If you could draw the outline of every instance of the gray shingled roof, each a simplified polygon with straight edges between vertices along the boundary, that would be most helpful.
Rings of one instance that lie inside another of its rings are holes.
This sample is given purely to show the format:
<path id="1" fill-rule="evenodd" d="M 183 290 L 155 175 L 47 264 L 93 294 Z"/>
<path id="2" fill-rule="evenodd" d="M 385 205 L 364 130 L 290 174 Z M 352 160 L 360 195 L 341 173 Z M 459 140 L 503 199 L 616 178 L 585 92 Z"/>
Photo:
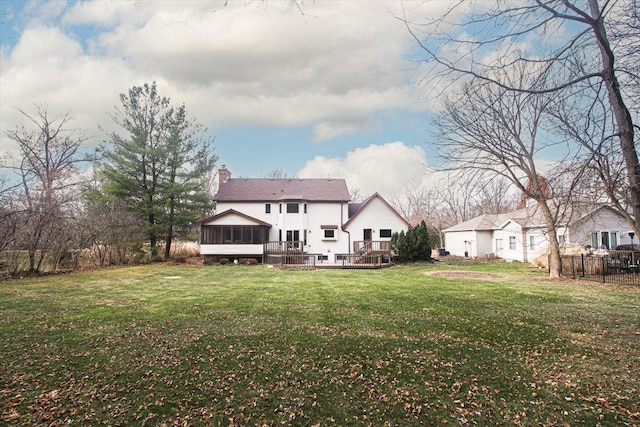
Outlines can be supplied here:
<path id="1" fill-rule="evenodd" d="M 533 204 L 524 208 L 504 214 L 484 214 L 477 217 L 450 227 L 442 231 L 445 232 L 460 231 L 472 231 L 493 230 L 498 229 L 503 226 L 506 221 L 510 220 L 525 228 L 544 227 L 546 223 L 543 215 L 537 204 Z M 599 206 L 591 204 L 584 204 L 576 203 L 576 206 L 566 205 L 562 205 L 557 207 L 553 207 L 552 210 L 559 209 L 557 221 L 560 224 L 566 225 L 584 217 L 594 212 Z"/>
<path id="2" fill-rule="evenodd" d="M 303 200 L 307 201 L 348 202 L 350 198 L 345 179 L 281 179 L 259 178 L 230 178 L 221 185 L 214 199 L 218 201 L 227 202 L 274 201 L 287 200 Z"/>

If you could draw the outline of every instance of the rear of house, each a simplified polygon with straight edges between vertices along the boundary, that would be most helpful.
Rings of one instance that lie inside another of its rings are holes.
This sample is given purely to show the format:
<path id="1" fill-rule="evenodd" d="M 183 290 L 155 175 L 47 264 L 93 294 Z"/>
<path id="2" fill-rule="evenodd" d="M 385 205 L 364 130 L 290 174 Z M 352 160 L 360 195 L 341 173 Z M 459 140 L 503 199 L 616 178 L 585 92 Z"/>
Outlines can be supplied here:
<path id="1" fill-rule="evenodd" d="M 255 258 L 262 262 L 268 253 L 275 255 L 299 253 L 314 257 L 319 262 L 336 263 L 342 255 L 352 253 L 358 242 L 390 241 L 392 233 L 408 229 L 408 224 L 377 192 L 362 204 L 351 204 L 349 192 L 344 179 L 303 179 L 231 178 L 228 170 L 224 166 L 219 172 L 220 182 L 215 199 L 217 213 L 200 221 L 201 231 L 201 254 L 208 257 L 236 259 L 241 258 Z"/>

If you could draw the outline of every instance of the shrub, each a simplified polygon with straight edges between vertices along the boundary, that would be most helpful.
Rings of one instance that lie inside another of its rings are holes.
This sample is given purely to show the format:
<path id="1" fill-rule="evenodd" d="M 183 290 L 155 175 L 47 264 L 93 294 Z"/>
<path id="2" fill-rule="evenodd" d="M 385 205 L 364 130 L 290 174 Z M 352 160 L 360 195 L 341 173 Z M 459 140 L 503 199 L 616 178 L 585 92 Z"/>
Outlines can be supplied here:
<path id="1" fill-rule="evenodd" d="M 221 265 L 225 265 L 229 264 L 229 259 L 227 258 L 222 258 L 219 260 L 219 264 Z"/>
<path id="2" fill-rule="evenodd" d="M 400 262 L 431 261 L 431 252 L 433 248 L 433 242 L 431 240 L 426 224 L 423 220 L 418 226 L 411 228 L 406 232 L 394 233 L 392 237 L 392 247 L 396 255 L 396 260 Z"/>

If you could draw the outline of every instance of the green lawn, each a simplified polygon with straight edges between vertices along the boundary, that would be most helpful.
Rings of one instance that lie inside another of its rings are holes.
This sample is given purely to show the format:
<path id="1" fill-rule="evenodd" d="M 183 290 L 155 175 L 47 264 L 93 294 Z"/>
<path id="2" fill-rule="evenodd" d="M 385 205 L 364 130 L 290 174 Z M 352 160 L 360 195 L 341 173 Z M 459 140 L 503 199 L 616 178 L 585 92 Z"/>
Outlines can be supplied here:
<path id="1" fill-rule="evenodd" d="M 640 289 L 575 281 L 548 281 L 543 273 L 519 264 L 494 263 L 451 266 L 425 264 L 366 271 L 352 270 L 283 271 L 263 266 L 176 266 L 160 264 L 0 283 L 0 424 L 15 425 L 401 425 L 640 425 Z"/>

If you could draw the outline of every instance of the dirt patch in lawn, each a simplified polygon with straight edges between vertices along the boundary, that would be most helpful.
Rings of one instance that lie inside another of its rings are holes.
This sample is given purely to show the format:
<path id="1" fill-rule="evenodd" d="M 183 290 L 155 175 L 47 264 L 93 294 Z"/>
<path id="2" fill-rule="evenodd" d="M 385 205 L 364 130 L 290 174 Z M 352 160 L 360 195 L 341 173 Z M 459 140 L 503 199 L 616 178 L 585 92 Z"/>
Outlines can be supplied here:
<path id="1" fill-rule="evenodd" d="M 503 277 L 497 274 L 480 272 L 464 271 L 439 271 L 435 272 L 430 272 L 424 273 L 431 276 L 450 278 L 456 278 L 479 279 L 495 279 Z"/>

